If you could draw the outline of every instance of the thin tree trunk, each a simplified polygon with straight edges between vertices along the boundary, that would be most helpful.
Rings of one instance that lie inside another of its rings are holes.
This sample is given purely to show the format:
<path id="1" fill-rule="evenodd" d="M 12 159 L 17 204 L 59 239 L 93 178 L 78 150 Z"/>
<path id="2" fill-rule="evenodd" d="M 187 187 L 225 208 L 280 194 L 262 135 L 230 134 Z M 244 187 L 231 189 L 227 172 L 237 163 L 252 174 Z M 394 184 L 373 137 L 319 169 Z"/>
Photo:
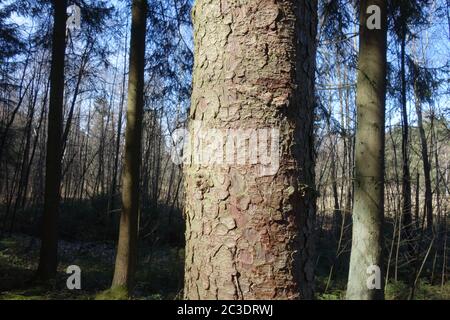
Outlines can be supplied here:
<path id="1" fill-rule="evenodd" d="M 425 184 L 425 212 L 427 224 L 427 231 L 431 233 L 433 225 L 433 211 L 432 198 L 431 175 L 431 168 L 428 153 L 428 149 L 425 131 L 423 126 L 422 111 L 422 107 L 419 101 L 417 95 L 415 104 L 419 129 L 421 145 L 421 151 L 423 167 L 424 176 Z M 415 88 L 416 91 L 416 85 Z"/>
<path id="2" fill-rule="evenodd" d="M 28 70 L 28 67 L 30 54 L 28 54 L 25 63 L 19 87 L 19 99 L 14 109 L 10 118 L 5 125 L 5 129 L 1 132 L 0 141 L 0 161 L 3 155 L 5 144 L 8 139 L 9 130 L 12 126 L 26 95 L 28 90 L 30 86 L 34 81 L 34 77 L 29 81 L 22 94 L 23 84 L 24 80 Z M 5 112 L 6 118 L 9 112 Z"/>
<path id="3" fill-rule="evenodd" d="M 83 53 L 81 59 L 76 82 L 72 99 L 70 106 L 69 113 L 68 113 L 66 125 L 63 132 L 62 141 L 62 154 L 65 151 L 67 142 L 71 127 L 75 105 L 78 97 L 83 76 L 85 72 L 85 68 L 88 62 L 89 56 L 90 51 L 93 45 L 93 41 L 91 44 L 87 44 Z"/>
<path id="4" fill-rule="evenodd" d="M 382 252 L 383 238 L 382 229 L 384 217 L 384 165 L 385 121 L 386 67 L 387 11 L 387 0 L 361 0 L 360 5 L 360 42 L 357 87 L 357 124 L 355 154 L 355 175 L 352 246 L 346 299 L 374 300 L 384 298 L 384 281 L 380 278 L 380 287 L 375 289 L 369 288 L 367 284 L 368 276 L 367 271 L 369 267 L 376 266 L 383 270 Z M 370 30 L 367 26 L 367 8 L 372 5 L 377 5 L 381 10 L 381 29 Z"/>
<path id="5" fill-rule="evenodd" d="M 119 239 L 112 285 L 112 289 L 119 287 L 125 289 L 129 295 L 133 287 L 133 278 L 137 261 L 138 218 L 139 210 L 139 186 L 141 155 L 142 120 L 144 100 L 143 93 L 144 80 L 145 46 L 147 0 L 133 0 L 132 9 L 132 19 L 130 49 L 128 95 L 127 121 L 125 143 L 125 153 L 122 194 L 122 210 L 120 222 Z"/>
<path id="6" fill-rule="evenodd" d="M 420 176 L 419 172 L 417 172 L 416 179 L 416 188 L 415 207 L 415 226 L 416 230 L 419 230 L 420 226 Z"/>
<path id="7" fill-rule="evenodd" d="M 50 93 L 50 101 L 48 119 L 47 151 L 46 162 L 44 209 L 43 213 L 40 258 L 37 273 L 37 278 L 45 280 L 55 276 L 57 267 L 57 221 L 59 209 L 60 195 L 61 169 L 61 148 L 63 113 L 64 77 L 64 69 L 65 51 L 66 43 L 65 39 L 66 31 L 66 16 L 67 0 L 53 0 L 54 16 L 54 23 L 52 49 L 52 59 L 50 80 L 51 84 Z"/>
<path id="8" fill-rule="evenodd" d="M 412 235 L 411 191 L 410 171 L 409 164 L 409 153 L 408 149 L 409 143 L 409 127 L 407 109 L 407 92 L 406 69 L 406 27 L 404 27 L 404 35 L 401 41 L 401 83 L 401 101 L 402 123 L 402 196 L 403 198 L 402 215 L 404 229 L 405 239 L 408 244 L 408 250 L 412 256 L 414 253 L 414 249 L 411 243 Z"/>
<path id="9" fill-rule="evenodd" d="M 115 199 L 117 187 L 117 179 L 119 163 L 120 147 L 121 136 L 122 134 L 123 108 L 125 96 L 126 76 L 126 63 L 124 63 L 122 83 L 122 89 L 120 101 L 119 106 L 119 110 L 117 126 L 117 133 L 114 152 L 114 159 L 112 183 L 111 187 L 108 208 L 108 212 L 112 218 L 112 212 L 115 208 Z M 124 48 L 124 61 L 126 60 L 127 52 L 128 31 L 125 37 L 126 40 Z M 127 27 L 128 29 L 128 22 Z"/>

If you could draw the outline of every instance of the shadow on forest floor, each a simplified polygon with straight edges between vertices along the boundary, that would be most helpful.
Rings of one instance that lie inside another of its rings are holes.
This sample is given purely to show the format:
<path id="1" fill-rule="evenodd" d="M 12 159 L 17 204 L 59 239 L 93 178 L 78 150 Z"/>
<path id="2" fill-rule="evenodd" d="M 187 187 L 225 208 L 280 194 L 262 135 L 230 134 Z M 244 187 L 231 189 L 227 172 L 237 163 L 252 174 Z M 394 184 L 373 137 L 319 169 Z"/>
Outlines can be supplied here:
<path id="1" fill-rule="evenodd" d="M 75 242 L 59 241 L 60 265 L 56 279 L 45 285 L 31 285 L 27 283 L 32 277 L 37 267 L 39 248 L 39 240 L 29 236 L 16 234 L 0 240 L 0 299 L 30 299 L 35 300 L 60 299 L 95 299 L 96 295 L 109 288 L 112 278 L 114 262 L 114 244 L 110 242 Z M 179 299 L 182 294 L 184 254 L 183 250 L 166 246 L 153 249 L 146 247 L 139 250 L 139 264 L 134 299 Z M 329 285 L 328 290 L 324 292 L 328 279 L 331 261 L 328 257 L 333 256 L 333 245 L 328 245 L 326 241 L 319 241 L 321 256 L 318 261 L 316 278 L 317 298 L 321 300 L 339 300 L 345 298 L 345 288 L 347 273 L 344 263 L 338 262 Z M 416 299 L 450 299 L 450 286 L 448 282 L 443 288 L 439 285 L 432 286 L 424 282 L 420 282 L 416 295 Z M 79 265 L 82 271 L 81 290 L 68 290 L 65 285 L 68 275 L 64 272 L 68 265 Z M 389 283 L 386 289 L 386 299 L 407 299 L 408 293 L 408 287 L 403 282 Z"/>
<path id="2" fill-rule="evenodd" d="M 17 234 L 0 240 L 0 299 L 32 299 L 36 300 L 49 299 L 94 299 L 99 292 L 109 288 L 112 279 L 114 262 L 114 243 L 84 243 L 60 241 L 59 247 L 60 265 L 56 279 L 45 285 L 30 285 L 29 282 L 37 266 L 39 251 L 39 241 L 31 237 Z M 134 299 L 175 299 L 179 294 L 183 281 L 183 267 L 184 251 L 175 248 L 161 247 L 156 249 L 146 248 L 140 248 L 139 252 L 140 260 L 136 280 L 137 285 L 134 294 Z M 81 269 L 81 290 L 70 290 L 65 286 L 68 275 L 64 272 L 69 265 L 78 265 Z"/>

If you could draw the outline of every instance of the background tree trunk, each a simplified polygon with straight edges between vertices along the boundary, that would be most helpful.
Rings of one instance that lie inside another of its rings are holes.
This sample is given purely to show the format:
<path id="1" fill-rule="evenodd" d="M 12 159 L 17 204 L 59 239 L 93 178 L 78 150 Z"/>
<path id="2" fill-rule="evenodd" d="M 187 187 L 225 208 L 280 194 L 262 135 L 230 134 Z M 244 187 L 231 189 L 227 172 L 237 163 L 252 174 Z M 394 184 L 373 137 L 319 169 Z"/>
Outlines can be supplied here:
<path id="1" fill-rule="evenodd" d="M 368 288 L 367 283 L 368 276 L 367 269 L 373 265 L 382 268 L 382 230 L 384 211 L 384 154 L 385 124 L 386 63 L 387 15 L 387 5 L 385 0 L 362 0 L 360 4 L 360 44 L 358 68 L 357 93 L 357 121 L 355 155 L 355 176 L 353 222 L 352 244 L 348 284 L 347 289 L 347 299 L 384 299 L 384 293 L 383 288 L 377 290 Z M 367 8 L 372 5 L 377 5 L 381 10 L 382 23 L 381 30 L 370 30 L 367 26 L 368 17 Z M 384 285 L 383 278 L 380 286 Z"/>
<path id="2" fill-rule="evenodd" d="M 47 153 L 46 158 L 46 169 L 45 184 L 44 207 L 42 225 L 42 229 L 40 257 L 37 273 L 37 277 L 44 280 L 55 276 L 57 267 L 57 221 L 59 209 L 60 195 L 62 148 L 63 97 L 64 95 L 64 73 L 66 21 L 67 0 L 53 0 L 54 16 L 54 22 L 52 44 L 52 58 L 50 80 L 51 84 L 50 93 L 50 101 L 48 119 Z"/>
<path id="3" fill-rule="evenodd" d="M 133 286 L 133 278 L 135 270 L 137 255 L 138 224 L 139 206 L 139 181 L 141 157 L 142 120 L 144 99 L 143 94 L 144 78 L 145 51 L 147 0 L 133 0 L 129 69 L 127 121 L 125 141 L 125 153 L 124 168 L 122 184 L 122 210 L 119 231 L 119 239 L 112 288 L 120 287 L 126 289 L 129 294 Z"/>
<path id="4" fill-rule="evenodd" d="M 409 154 L 409 129 L 407 109 L 407 91 L 406 68 L 406 22 L 404 22 L 404 35 L 401 41 L 401 62 L 400 60 L 401 68 L 400 72 L 401 74 L 401 101 L 402 123 L 402 195 L 403 199 L 402 212 L 402 222 L 404 229 L 405 238 L 408 243 L 409 251 L 413 254 L 414 249 L 411 243 L 411 239 L 413 235 L 412 226 L 411 199 L 411 184 L 410 177 Z"/>
<path id="5" fill-rule="evenodd" d="M 427 230 L 431 233 L 433 226 L 433 211 L 432 200 L 431 177 L 431 168 L 428 153 L 428 146 L 425 132 L 423 124 L 422 107 L 420 102 L 416 96 L 415 106 L 418 119 L 418 125 L 420 137 L 421 147 L 421 152 L 423 167 L 425 186 L 425 213 L 427 224 Z"/>

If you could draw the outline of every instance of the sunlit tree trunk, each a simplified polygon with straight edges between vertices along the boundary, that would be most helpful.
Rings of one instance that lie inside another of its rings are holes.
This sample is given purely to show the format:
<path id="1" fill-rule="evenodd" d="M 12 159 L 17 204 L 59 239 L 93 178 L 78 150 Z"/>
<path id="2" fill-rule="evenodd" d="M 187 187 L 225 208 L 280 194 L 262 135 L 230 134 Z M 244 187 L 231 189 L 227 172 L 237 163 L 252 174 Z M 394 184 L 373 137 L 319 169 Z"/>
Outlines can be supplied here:
<path id="1" fill-rule="evenodd" d="M 361 0 L 360 5 L 360 42 L 357 87 L 357 122 L 355 152 L 354 195 L 352 244 L 347 294 L 347 299 L 380 299 L 384 297 L 383 289 L 384 281 L 380 279 L 381 289 L 370 288 L 367 284 L 369 276 L 367 272 L 371 266 L 378 266 L 382 271 L 382 229 L 384 213 L 384 165 L 385 113 L 387 24 L 386 13 L 387 9 L 386 0 Z M 381 10 L 381 29 L 369 29 L 367 20 L 371 15 L 367 9 L 373 5 L 378 6 Z"/>
<path id="2" fill-rule="evenodd" d="M 425 132 L 423 124 L 422 107 L 420 102 L 416 96 L 415 106 L 418 119 L 418 125 L 420 137 L 421 147 L 421 152 L 425 184 L 425 213 L 427 224 L 427 230 L 431 233 L 433 226 L 433 212 L 432 199 L 431 176 L 431 167 L 428 154 L 428 146 Z"/>

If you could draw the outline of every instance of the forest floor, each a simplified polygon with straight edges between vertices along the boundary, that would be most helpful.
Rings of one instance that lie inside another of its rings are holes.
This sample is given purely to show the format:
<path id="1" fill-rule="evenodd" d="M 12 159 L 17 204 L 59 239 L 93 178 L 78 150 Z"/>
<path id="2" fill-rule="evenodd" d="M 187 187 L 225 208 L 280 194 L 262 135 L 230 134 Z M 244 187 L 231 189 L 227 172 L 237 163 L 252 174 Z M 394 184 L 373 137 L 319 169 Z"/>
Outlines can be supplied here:
<path id="1" fill-rule="evenodd" d="M 30 281 L 37 266 L 39 254 L 39 239 L 21 234 L 15 234 L 4 238 L 0 239 L 0 299 L 32 299 L 36 300 L 87 299 L 93 300 L 103 291 L 109 288 L 113 274 L 114 258 L 114 242 L 79 242 L 59 241 L 60 265 L 56 279 L 46 285 L 39 285 Z M 161 246 L 152 248 L 147 247 L 139 249 L 139 261 L 134 299 L 180 299 L 183 282 L 183 271 L 184 253 L 182 249 Z M 325 294 L 323 293 L 328 277 L 328 267 L 318 268 L 317 283 L 318 299 L 325 300 L 337 300 L 344 299 L 346 272 L 338 272 Z M 415 298 L 419 300 L 442 299 L 450 300 L 450 284 L 433 286 L 420 281 Z M 69 265 L 78 265 L 81 269 L 81 290 L 69 290 L 66 286 L 66 280 L 70 275 L 64 272 Z M 401 282 L 387 284 L 386 293 L 386 298 L 392 300 L 408 298 L 408 287 Z"/>
<path id="2" fill-rule="evenodd" d="M 38 263 L 40 242 L 36 238 L 20 234 L 15 234 L 6 238 L 0 239 L 0 299 L 15 299 L 52 300 L 73 299 L 78 300 L 95 299 L 98 294 L 109 288 L 113 274 L 115 248 L 113 242 L 77 242 L 59 241 L 59 252 L 60 262 L 56 279 L 44 285 L 30 282 Z M 134 299 L 175 299 L 179 297 L 183 282 L 183 266 L 184 252 L 175 248 L 163 247 L 156 248 L 139 248 L 139 254 L 140 260 L 136 277 L 137 284 L 134 294 Z M 70 265 L 78 265 L 81 269 L 81 290 L 69 290 L 66 285 L 66 281 L 70 274 L 66 274 L 66 268 Z"/>

